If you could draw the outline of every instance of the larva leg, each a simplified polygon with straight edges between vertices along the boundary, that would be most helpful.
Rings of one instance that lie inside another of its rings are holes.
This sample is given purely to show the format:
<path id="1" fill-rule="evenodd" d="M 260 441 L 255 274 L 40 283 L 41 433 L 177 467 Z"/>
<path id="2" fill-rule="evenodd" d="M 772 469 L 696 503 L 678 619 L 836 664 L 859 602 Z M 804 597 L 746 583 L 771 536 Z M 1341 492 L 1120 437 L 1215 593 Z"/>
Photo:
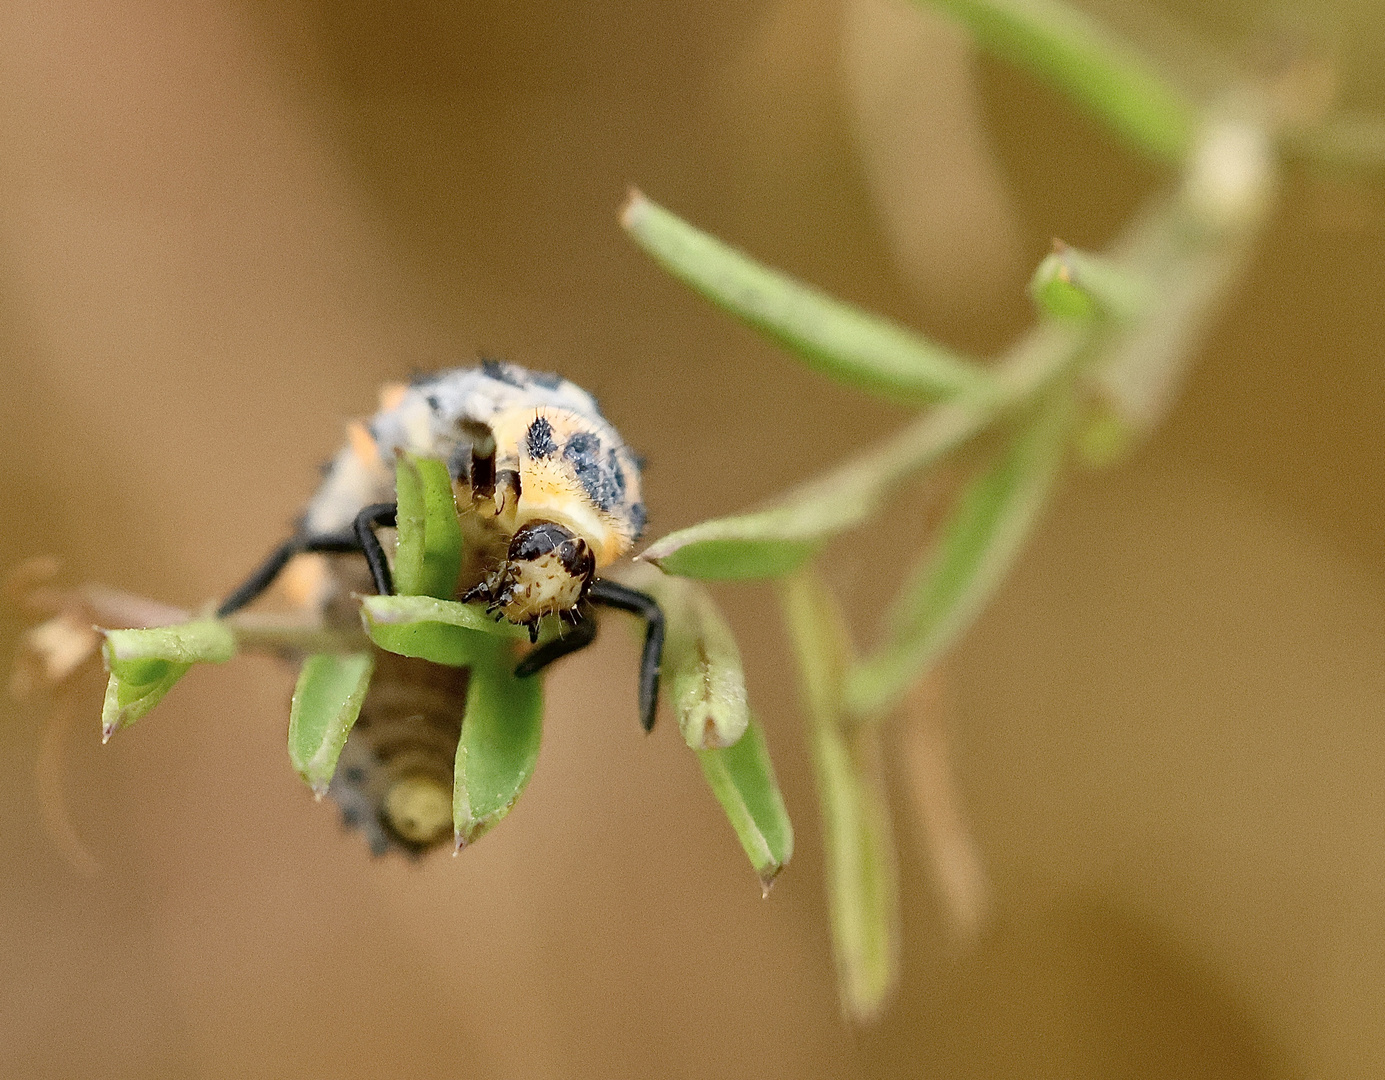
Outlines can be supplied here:
<path id="1" fill-rule="evenodd" d="M 373 528 L 380 526 L 394 526 L 397 519 L 397 503 L 379 503 L 365 507 L 356 516 L 353 527 L 359 550 L 364 553 L 376 590 L 381 595 L 391 595 L 393 591 L 392 577 L 387 559 Z"/>
<path id="2" fill-rule="evenodd" d="M 639 704 L 641 723 L 646 732 L 652 731 L 656 717 L 658 685 L 665 633 L 665 619 L 662 610 L 652 597 L 612 581 L 597 579 L 592 582 L 586 597 L 591 603 L 627 611 L 644 619 L 647 626 L 639 673 Z"/>
<path id="3" fill-rule="evenodd" d="M 522 678 L 532 676 L 562 657 L 578 651 L 590 645 L 597 636 L 598 625 L 594 614 L 588 613 L 577 622 L 566 636 L 553 639 L 530 651 L 515 668 L 515 676 Z"/>
<path id="4" fill-rule="evenodd" d="M 361 551 L 361 547 L 355 536 L 336 535 L 316 536 L 296 535 L 278 546 L 255 571 L 252 575 L 229 595 L 217 609 L 216 616 L 223 619 L 252 602 L 269 587 L 292 558 L 301 553 L 311 552 L 344 553 Z"/>

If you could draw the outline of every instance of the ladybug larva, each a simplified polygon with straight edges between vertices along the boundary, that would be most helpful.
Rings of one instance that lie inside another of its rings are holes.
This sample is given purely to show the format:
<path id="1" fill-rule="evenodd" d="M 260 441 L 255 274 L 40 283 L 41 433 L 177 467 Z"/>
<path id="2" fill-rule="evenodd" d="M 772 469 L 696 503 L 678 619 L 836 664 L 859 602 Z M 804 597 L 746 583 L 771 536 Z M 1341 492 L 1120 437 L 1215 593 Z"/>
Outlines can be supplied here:
<path id="1" fill-rule="evenodd" d="M 483 604 L 494 617 L 527 627 L 534 643 L 545 615 L 561 619 L 567 631 L 531 648 L 514 670 L 522 678 L 593 642 L 597 627 L 591 608 L 604 605 L 635 613 L 648 623 L 638 682 L 640 718 L 646 732 L 654 725 L 664 618 L 653 598 L 600 576 L 602 570 L 630 552 L 646 521 L 640 490 L 640 461 L 601 413 L 593 397 L 567 379 L 489 360 L 478 367 L 443 371 L 382 389 L 380 411 L 366 423 L 355 423 L 295 530 L 217 610 L 224 617 L 253 601 L 287 568 L 290 590 L 329 624 L 356 621 L 352 593 L 393 591 L 390 566 L 378 531 L 395 525 L 395 457 L 407 453 L 446 461 L 462 529 L 464 557 L 453 598 Z M 453 761 L 466 700 L 467 672 L 379 652 L 374 677 L 329 791 L 348 823 L 361 828 L 376 853 L 395 847 L 418 854 L 450 837 Z"/>

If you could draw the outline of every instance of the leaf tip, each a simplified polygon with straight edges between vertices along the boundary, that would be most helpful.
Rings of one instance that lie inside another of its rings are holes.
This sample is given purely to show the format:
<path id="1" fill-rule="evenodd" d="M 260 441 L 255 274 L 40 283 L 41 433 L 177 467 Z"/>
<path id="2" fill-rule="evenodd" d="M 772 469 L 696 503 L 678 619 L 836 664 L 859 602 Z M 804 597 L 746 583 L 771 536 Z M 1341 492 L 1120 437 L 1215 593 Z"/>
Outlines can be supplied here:
<path id="1" fill-rule="evenodd" d="M 778 877 L 783 868 L 783 863 L 777 863 L 758 872 L 758 876 L 762 891 L 762 899 L 767 900 Z"/>
<path id="2" fill-rule="evenodd" d="M 669 542 L 670 536 L 665 536 L 652 543 L 642 552 L 634 557 L 632 561 L 652 563 L 657 566 L 679 546 L 676 542 L 671 546 Z"/>
<path id="3" fill-rule="evenodd" d="M 623 228 L 629 231 L 634 231 L 647 212 L 650 205 L 649 201 L 638 188 L 632 185 L 628 190 L 626 198 L 620 212 L 620 222 Z"/>
<path id="4" fill-rule="evenodd" d="M 114 723 L 104 723 L 102 726 L 102 745 L 107 744 L 118 728 Z"/>

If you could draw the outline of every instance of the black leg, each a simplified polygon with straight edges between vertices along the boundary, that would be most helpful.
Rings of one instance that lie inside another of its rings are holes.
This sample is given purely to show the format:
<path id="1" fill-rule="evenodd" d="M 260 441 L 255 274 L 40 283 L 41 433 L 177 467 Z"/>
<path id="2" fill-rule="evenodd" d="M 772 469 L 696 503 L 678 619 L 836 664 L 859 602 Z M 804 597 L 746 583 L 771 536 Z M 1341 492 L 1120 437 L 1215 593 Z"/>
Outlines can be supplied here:
<path id="1" fill-rule="evenodd" d="M 495 493 L 496 473 L 496 445 L 493 437 L 488 436 L 483 442 L 473 444 L 469 473 L 473 501 L 493 498 Z"/>
<path id="2" fill-rule="evenodd" d="M 388 562 L 381 545 L 374 532 L 374 527 L 382 525 L 394 526 L 397 519 L 397 503 L 380 503 L 365 507 L 356 516 L 353 528 L 360 550 L 364 553 L 377 592 L 382 595 L 393 595 L 392 578 Z"/>
<path id="3" fill-rule="evenodd" d="M 655 723 L 659 677 L 665 633 L 665 619 L 662 610 L 652 597 L 612 581 L 594 579 L 587 593 L 587 598 L 591 603 L 619 609 L 638 615 L 647 622 L 647 630 L 641 660 L 639 678 L 639 705 L 642 726 L 646 732 L 651 731 Z"/>
<path id="4" fill-rule="evenodd" d="M 566 636 L 554 639 L 530 651 L 516 666 L 514 673 L 519 678 L 530 677 L 560 658 L 580 650 L 591 644 L 596 638 L 598 625 L 594 615 L 588 615 L 577 622 Z"/>
<path id="5" fill-rule="evenodd" d="M 313 537 L 297 535 L 284 542 L 272 552 L 254 573 L 222 602 L 215 614 L 219 618 L 227 617 L 250 603 L 266 590 L 291 559 L 298 554 L 308 552 L 353 552 L 361 550 L 354 536 L 327 536 Z"/>

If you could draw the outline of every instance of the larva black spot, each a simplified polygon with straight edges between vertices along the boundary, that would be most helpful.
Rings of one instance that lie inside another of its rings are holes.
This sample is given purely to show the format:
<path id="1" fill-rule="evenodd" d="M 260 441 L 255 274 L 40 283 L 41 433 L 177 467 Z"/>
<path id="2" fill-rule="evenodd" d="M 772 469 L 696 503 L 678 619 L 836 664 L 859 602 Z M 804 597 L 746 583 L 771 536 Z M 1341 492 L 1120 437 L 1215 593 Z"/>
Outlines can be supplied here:
<path id="1" fill-rule="evenodd" d="M 564 459 L 570 463 L 578 480 L 600 510 L 608 510 L 614 505 L 617 495 L 613 479 L 608 470 L 604 468 L 601 459 L 602 444 L 598 436 L 580 431 L 569 439 L 563 451 Z"/>
<path id="2" fill-rule="evenodd" d="M 526 434 L 526 448 L 530 458 L 543 459 L 548 458 L 557 453 L 558 448 L 552 426 L 546 418 L 540 416 L 535 419 L 529 427 Z"/>
<path id="3" fill-rule="evenodd" d="M 608 467 L 614 487 L 618 497 L 623 499 L 626 488 L 626 480 L 616 451 L 613 447 L 608 454 Z"/>
<path id="4" fill-rule="evenodd" d="M 647 512 L 643 503 L 636 502 L 629 508 L 629 515 L 633 528 L 633 539 L 639 539 L 644 531 L 647 520 Z"/>
<path id="5" fill-rule="evenodd" d="M 483 373 L 488 377 L 520 389 L 524 389 L 529 385 L 531 376 L 523 369 L 502 361 L 490 359 L 482 359 L 481 366 Z"/>

